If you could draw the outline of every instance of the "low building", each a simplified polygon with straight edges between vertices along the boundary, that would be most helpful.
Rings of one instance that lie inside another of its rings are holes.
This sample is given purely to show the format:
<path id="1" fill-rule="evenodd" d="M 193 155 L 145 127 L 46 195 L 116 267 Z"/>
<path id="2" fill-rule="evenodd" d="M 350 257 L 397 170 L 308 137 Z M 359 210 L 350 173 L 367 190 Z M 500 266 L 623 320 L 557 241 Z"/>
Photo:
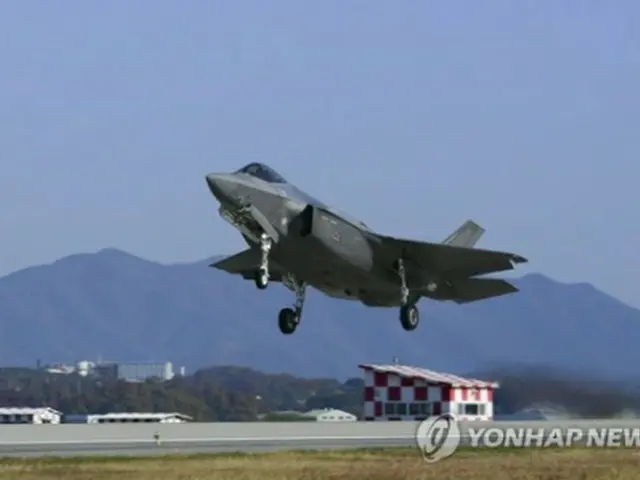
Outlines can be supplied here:
<path id="1" fill-rule="evenodd" d="M 182 423 L 192 421 L 193 417 L 179 413 L 109 413 L 105 414 L 80 414 L 64 415 L 64 423 L 85 423 L 89 424 L 106 423 Z"/>
<path id="2" fill-rule="evenodd" d="M 39 407 L 35 408 L 29 407 L 0 407 L 0 424 L 57 424 L 61 423 L 62 413 L 50 407 Z"/>
<path id="3" fill-rule="evenodd" d="M 453 374 L 441 373 L 417 367 L 394 364 L 365 364 L 358 366 L 363 370 L 365 382 L 363 420 L 368 421 L 416 421 L 446 413 L 454 414 L 459 420 L 493 420 L 493 392 L 500 386 L 494 382 L 464 378 Z"/>
<path id="4" fill-rule="evenodd" d="M 165 381 L 173 379 L 175 375 L 173 369 L 173 364 L 170 362 L 166 362 L 162 363 L 117 363 L 117 378 L 130 382 L 142 382 L 151 378 L 156 378 Z"/>
<path id="5" fill-rule="evenodd" d="M 341 410 L 335 409 L 328 408 L 324 409 L 318 409 L 309 411 L 302 414 L 303 416 L 308 418 L 312 418 L 319 422 L 353 422 L 357 421 L 357 416 L 347 412 Z"/>
<path id="6" fill-rule="evenodd" d="M 262 421 L 280 421 L 284 422 L 303 421 L 332 422 L 357 421 L 358 420 L 357 416 L 347 412 L 331 408 L 326 408 L 322 409 L 316 409 L 305 412 L 289 410 L 290 411 L 278 411 L 270 412 L 267 414 L 259 415 L 258 419 Z"/>

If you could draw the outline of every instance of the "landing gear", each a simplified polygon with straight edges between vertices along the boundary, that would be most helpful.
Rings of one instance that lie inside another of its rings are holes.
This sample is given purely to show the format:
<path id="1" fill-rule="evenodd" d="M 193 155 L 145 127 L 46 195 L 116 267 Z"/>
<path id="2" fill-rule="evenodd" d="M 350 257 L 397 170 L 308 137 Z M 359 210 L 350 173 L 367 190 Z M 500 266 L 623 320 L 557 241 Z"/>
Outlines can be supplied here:
<path id="1" fill-rule="evenodd" d="M 413 331 L 418 325 L 420 320 L 418 307 L 413 303 L 409 303 L 410 292 L 407 286 L 406 277 L 406 272 L 403 259 L 399 258 L 397 264 L 397 269 L 401 284 L 401 297 L 400 320 L 402 327 L 407 331 Z"/>
<path id="2" fill-rule="evenodd" d="M 306 284 L 303 282 L 298 282 L 294 279 L 290 277 L 290 282 L 296 294 L 296 300 L 293 308 L 283 308 L 280 312 L 278 318 L 278 322 L 280 330 L 283 334 L 288 335 L 294 333 L 300 322 L 306 294 Z"/>
<path id="3" fill-rule="evenodd" d="M 283 308 L 279 314 L 278 321 L 280 330 L 283 334 L 288 335 L 294 333 L 298 324 L 299 319 L 295 311 L 291 308 Z"/>
<path id="4" fill-rule="evenodd" d="M 263 290 L 267 288 L 269 281 L 269 254 L 272 244 L 272 239 L 265 233 L 263 233 L 260 238 L 261 262 L 255 276 L 256 288 Z"/>
<path id="5" fill-rule="evenodd" d="M 420 319 L 419 315 L 419 311 L 416 305 L 411 304 L 409 305 L 405 305 L 400 308 L 400 321 L 403 328 L 407 331 L 413 331 L 418 326 Z"/>
<path id="6" fill-rule="evenodd" d="M 398 262 L 398 274 L 400 278 L 401 284 L 401 301 L 403 306 L 407 304 L 409 295 L 409 290 L 407 286 L 406 277 L 406 272 L 403 259 L 399 258 L 397 264 Z"/>
<path id="7" fill-rule="evenodd" d="M 257 289 L 263 290 L 267 288 L 269 280 L 269 273 L 267 269 L 260 268 L 257 273 L 255 277 L 255 281 Z"/>

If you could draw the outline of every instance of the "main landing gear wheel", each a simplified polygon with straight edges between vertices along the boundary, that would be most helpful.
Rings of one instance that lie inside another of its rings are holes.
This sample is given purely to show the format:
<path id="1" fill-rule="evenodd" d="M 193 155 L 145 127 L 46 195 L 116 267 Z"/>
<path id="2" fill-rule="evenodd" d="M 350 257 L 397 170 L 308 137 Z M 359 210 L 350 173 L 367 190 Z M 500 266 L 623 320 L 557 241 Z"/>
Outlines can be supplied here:
<path id="1" fill-rule="evenodd" d="M 416 305 L 406 305 L 401 307 L 400 312 L 400 321 L 403 328 L 407 331 L 413 331 L 418 325 L 420 320 L 419 315 L 419 311 Z"/>
<path id="2" fill-rule="evenodd" d="M 306 294 L 306 283 L 297 281 L 293 275 L 287 274 L 284 279 L 285 284 L 295 292 L 296 298 L 293 308 L 284 308 L 279 312 L 278 321 L 280 330 L 283 334 L 288 335 L 294 333 L 300 323 L 301 318 Z"/>
<path id="3" fill-rule="evenodd" d="M 400 321 L 403 328 L 407 331 L 412 331 L 419 325 L 419 312 L 417 306 L 412 302 L 410 302 L 410 292 L 407 286 L 406 271 L 403 258 L 399 258 L 397 261 L 397 269 L 400 280 L 401 286 L 400 290 L 401 296 Z"/>
<path id="4" fill-rule="evenodd" d="M 261 268 L 256 272 L 255 279 L 256 287 L 261 290 L 263 290 L 267 288 L 269 281 L 269 273 L 267 269 L 265 268 Z"/>
<path id="5" fill-rule="evenodd" d="M 294 333 L 298 325 L 299 321 L 299 316 L 294 309 L 290 308 L 284 308 L 280 311 L 278 320 L 280 330 L 283 334 L 288 335 Z"/>

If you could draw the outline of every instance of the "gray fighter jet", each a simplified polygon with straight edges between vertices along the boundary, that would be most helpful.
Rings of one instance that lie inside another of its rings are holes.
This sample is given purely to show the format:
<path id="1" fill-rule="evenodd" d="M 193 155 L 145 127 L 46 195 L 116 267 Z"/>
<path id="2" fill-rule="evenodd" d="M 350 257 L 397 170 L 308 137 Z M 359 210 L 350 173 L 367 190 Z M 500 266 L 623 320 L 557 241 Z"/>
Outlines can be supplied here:
<path id="1" fill-rule="evenodd" d="M 294 307 L 281 309 L 279 316 L 279 328 L 283 334 L 292 334 L 300 322 L 307 286 L 314 287 L 331 297 L 361 301 L 366 306 L 382 307 L 399 307 L 401 325 L 407 331 L 415 330 L 419 322 L 418 301 L 423 297 L 441 301 L 449 300 L 461 304 L 516 292 L 517 288 L 502 279 L 476 277 L 494 272 L 512 270 L 515 264 L 527 262 L 523 257 L 512 253 L 472 248 L 485 231 L 470 219 L 441 243 L 436 243 L 396 238 L 375 232 L 361 221 L 351 218 L 303 192 L 265 164 L 251 163 L 232 173 L 216 173 L 207 175 L 206 180 L 210 190 L 220 204 L 219 214 L 239 231 L 250 248 L 215 262 L 210 266 L 253 280 L 259 289 L 265 289 L 270 281 L 280 282 L 296 294 Z"/>

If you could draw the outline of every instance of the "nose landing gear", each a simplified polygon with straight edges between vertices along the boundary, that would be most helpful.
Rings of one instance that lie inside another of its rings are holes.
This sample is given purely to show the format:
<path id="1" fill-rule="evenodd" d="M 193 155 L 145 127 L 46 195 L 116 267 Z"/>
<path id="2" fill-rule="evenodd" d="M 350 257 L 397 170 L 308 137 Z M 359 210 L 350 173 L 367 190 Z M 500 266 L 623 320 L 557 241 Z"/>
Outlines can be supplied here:
<path id="1" fill-rule="evenodd" d="M 261 259 L 260 266 L 255 276 L 255 281 L 257 289 L 263 290 L 267 288 L 269 281 L 269 255 L 272 245 L 272 239 L 265 233 L 263 233 L 260 238 Z"/>

